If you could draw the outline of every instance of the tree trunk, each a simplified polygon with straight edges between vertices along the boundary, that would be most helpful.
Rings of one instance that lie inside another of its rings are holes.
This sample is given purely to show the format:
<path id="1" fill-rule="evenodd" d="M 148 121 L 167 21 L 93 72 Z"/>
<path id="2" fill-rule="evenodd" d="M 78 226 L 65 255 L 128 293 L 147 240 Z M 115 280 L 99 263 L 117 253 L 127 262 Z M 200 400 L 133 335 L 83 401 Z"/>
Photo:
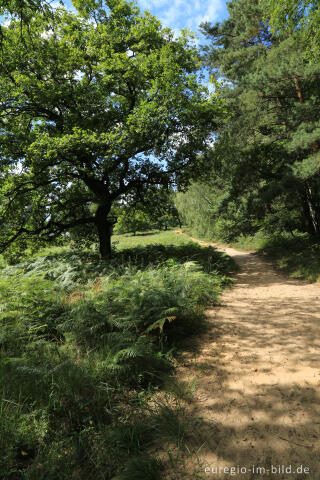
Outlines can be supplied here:
<path id="1" fill-rule="evenodd" d="M 298 79 L 295 75 L 293 78 L 293 80 L 297 94 L 300 104 L 304 104 L 304 101 L 302 93 Z"/>
<path id="2" fill-rule="evenodd" d="M 104 259 L 109 258 L 111 255 L 111 235 L 109 231 L 109 225 L 107 222 L 105 226 L 100 224 L 96 227 L 98 227 L 99 243 L 99 250 L 101 258 Z"/>
<path id="3" fill-rule="evenodd" d="M 317 210 L 314 200 L 314 196 L 311 188 L 310 185 L 307 185 L 307 194 L 306 196 L 309 209 L 310 213 L 310 218 L 311 218 L 315 236 L 318 238 L 320 237 L 319 213 Z"/>
<path id="4" fill-rule="evenodd" d="M 99 242 L 99 249 L 100 255 L 102 259 L 108 259 L 111 255 L 111 240 L 112 224 L 108 223 L 107 216 L 110 210 L 106 206 L 100 205 L 97 209 L 95 216 L 95 221 L 98 232 Z"/>
<path id="5" fill-rule="evenodd" d="M 317 225 L 315 221 L 313 208 L 309 198 L 307 194 L 305 194 L 303 202 L 304 218 L 305 216 L 306 228 L 307 232 L 312 236 L 316 236 L 319 234 L 318 231 Z"/>

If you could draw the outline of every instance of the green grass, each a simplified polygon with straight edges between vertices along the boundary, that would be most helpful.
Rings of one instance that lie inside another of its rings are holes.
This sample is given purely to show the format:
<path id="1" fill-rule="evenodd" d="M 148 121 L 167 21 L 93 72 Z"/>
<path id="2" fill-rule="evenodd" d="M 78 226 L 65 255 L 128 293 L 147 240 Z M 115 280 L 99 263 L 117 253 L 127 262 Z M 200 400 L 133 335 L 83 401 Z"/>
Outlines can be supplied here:
<path id="1" fill-rule="evenodd" d="M 256 235 L 245 236 L 241 236 L 236 239 L 231 245 L 236 249 L 241 250 L 255 250 L 259 251 L 264 249 L 264 248 L 268 243 L 270 239 L 266 234 L 260 231 L 255 234 Z"/>
<path id="2" fill-rule="evenodd" d="M 0 478 L 13 480 L 100 479 L 160 479 L 162 466 L 156 452 L 173 444 L 182 450 L 188 430 L 181 402 L 170 386 L 177 354 L 183 349 L 185 338 L 200 332 L 203 327 L 203 311 L 209 305 L 215 305 L 223 288 L 231 282 L 227 274 L 234 267 L 230 259 L 211 248 L 204 248 L 171 231 L 134 237 L 122 236 L 115 238 L 116 251 L 110 262 L 102 261 L 91 251 L 77 252 L 65 247 L 44 250 L 16 265 L 1 265 L 0 293 L 0 373 L 1 377 Z"/>
<path id="3" fill-rule="evenodd" d="M 312 282 L 320 282 L 320 242 L 307 234 L 303 234 L 298 232 L 290 233 L 285 233 L 274 235 L 269 235 L 259 230 L 255 235 L 249 236 L 240 236 L 234 241 L 228 244 L 234 248 L 240 250 L 256 250 L 259 254 L 273 262 L 275 266 L 289 275 L 294 278 L 299 278 L 308 280 Z M 219 244 L 219 240 L 205 238 L 204 240 L 211 241 L 217 241 Z"/>
<path id="4" fill-rule="evenodd" d="M 288 234 L 268 239 L 265 244 L 260 250 L 260 253 L 262 253 L 275 263 L 277 267 L 284 271 L 294 278 L 299 278 L 308 280 L 312 282 L 320 282 L 320 242 L 312 239 L 307 235 L 296 233 L 294 238 L 293 236 Z"/>
<path id="5" fill-rule="evenodd" d="M 122 235 L 114 235 L 112 238 L 112 242 L 115 247 L 121 249 L 136 247 L 140 247 L 160 244 L 165 246 L 168 245 L 181 245 L 185 244 L 190 243 L 190 239 L 189 239 L 183 235 L 177 235 L 174 230 L 162 231 L 156 230 L 152 230 L 148 232 L 137 232 L 136 236 L 131 233 L 126 234 Z"/>

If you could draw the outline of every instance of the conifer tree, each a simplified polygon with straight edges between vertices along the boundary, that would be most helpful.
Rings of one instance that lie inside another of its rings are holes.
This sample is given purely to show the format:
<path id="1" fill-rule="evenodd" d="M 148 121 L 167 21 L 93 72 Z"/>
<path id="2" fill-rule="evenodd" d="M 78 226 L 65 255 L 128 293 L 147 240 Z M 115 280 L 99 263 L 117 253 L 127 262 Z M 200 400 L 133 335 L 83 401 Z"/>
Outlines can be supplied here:
<path id="1" fill-rule="evenodd" d="M 224 188 L 231 203 L 237 199 L 239 206 L 245 200 L 248 209 L 243 218 L 245 224 L 249 215 L 256 226 L 268 224 L 271 229 L 279 222 L 286 228 L 292 229 L 297 228 L 319 237 L 320 233 L 320 128 L 320 93 L 318 83 L 320 72 L 320 65 L 311 61 L 304 55 L 304 44 L 296 32 L 271 32 L 261 3 L 256 0 L 233 0 L 228 6 L 230 16 L 224 23 L 214 25 L 206 24 L 201 26 L 211 43 L 206 49 L 204 58 L 216 82 L 216 94 L 224 99 L 225 113 L 221 119 L 219 136 L 213 151 L 213 175 L 223 177 Z M 290 214 L 294 209 L 295 215 Z M 228 200 L 225 204 L 227 210 Z"/>

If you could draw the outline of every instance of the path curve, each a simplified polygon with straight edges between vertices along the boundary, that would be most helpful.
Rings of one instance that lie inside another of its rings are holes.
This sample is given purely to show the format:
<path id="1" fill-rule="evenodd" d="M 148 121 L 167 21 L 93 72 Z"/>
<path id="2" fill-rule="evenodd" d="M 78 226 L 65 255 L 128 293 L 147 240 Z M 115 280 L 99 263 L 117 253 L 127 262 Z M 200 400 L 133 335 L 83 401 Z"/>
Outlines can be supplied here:
<path id="1" fill-rule="evenodd" d="M 234 259 L 240 267 L 234 286 L 223 293 L 222 305 L 207 312 L 212 327 L 202 338 L 196 360 L 185 361 L 184 375 L 195 375 L 197 384 L 196 396 L 192 414 L 201 419 L 199 425 L 204 444 L 199 454 L 201 468 L 208 478 L 220 479 L 224 478 L 249 479 L 282 478 L 319 480 L 320 473 L 320 285 L 290 278 L 276 271 L 272 265 L 253 252 L 244 252 L 211 244 Z M 233 475 L 220 470 L 232 466 L 237 468 Z M 293 470 L 290 474 L 282 473 L 282 467 L 275 473 L 279 465 Z M 239 467 L 248 469 L 242 475 Z M 304 468 L 310 468 L 309 474 Z"/>

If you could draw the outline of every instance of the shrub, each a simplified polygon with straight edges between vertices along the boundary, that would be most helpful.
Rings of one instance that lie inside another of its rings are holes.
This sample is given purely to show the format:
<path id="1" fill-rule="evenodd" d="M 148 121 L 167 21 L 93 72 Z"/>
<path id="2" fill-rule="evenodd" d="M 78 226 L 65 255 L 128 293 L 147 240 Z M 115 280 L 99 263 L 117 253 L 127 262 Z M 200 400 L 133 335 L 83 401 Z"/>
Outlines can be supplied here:
<path id="1" fill-rule="evenodd" d="M 34 257 L 14 266 L 2 266 L 2 277 L 0 281 L 0 355 L 1 395 L 0 450 L 6 453 L 0 458 L 0 478 L 36 480 L 112 478 L 116 475 L 121 479 L 160 478 L 161 464 L 148 454 L 148 449 L 159 437 L 171 440 L 176 435 L 176 445 L 181 445 L 184 436 L 182 424 L 170 406 L 165 404 L 159 409 L 150 407 L 150 400 L 173 368 L 173 352 L 181 345 L 181 340 L 201 328 L 203 311 L 207 305 L 216 303 L 221 289 L 229 280 L 225 275 L 229 260 L 212 249 L 206 249 L 184 241 L 179 245 L 151 245 L 144 249 L 140 246 L 118 250 L 111 262 L 101 262 L 95 254 L 85 251 L 79 254 L 63 249 Z"/>

